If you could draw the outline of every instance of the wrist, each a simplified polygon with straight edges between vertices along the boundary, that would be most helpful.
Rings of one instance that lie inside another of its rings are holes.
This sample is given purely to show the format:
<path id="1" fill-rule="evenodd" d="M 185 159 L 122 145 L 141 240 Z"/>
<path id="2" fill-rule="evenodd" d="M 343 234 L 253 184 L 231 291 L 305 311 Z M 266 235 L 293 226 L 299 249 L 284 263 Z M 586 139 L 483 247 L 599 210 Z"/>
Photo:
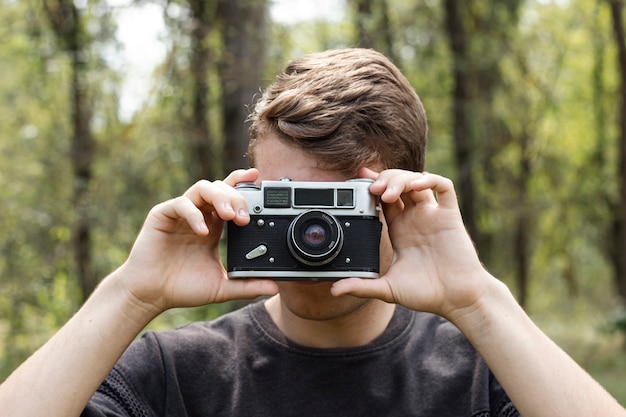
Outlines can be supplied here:
<path id="1" fill-rule="evenodd" d="M 102 302 L 112 303 L 117 306 L 117 310 L 121 315 L 120 320 L 122 320 L 139 331 L 166 309 L 159 307 L 157 303 L 149 303 L 127 284 L 132 278 L 132 273 L 126 269 L 126 265 L 122 265 L 103 280 L 98 290 L 103 292 Z"/>
<path id="2" fill-rule="evenodd" d="M 504 283 L 487 273 L 488 277 L 483 280 L 483 285 L 476 292 L 474 296 L 473 302 L 466 304 L 464 307 L 455 309 L 447 316 L 448 320 L 461 330 L 470 341 L 475 344 L 490 338 L 489 334 L 500 325 L 509 322 L 518 312 L 522 311 L 509 289 Z"/>

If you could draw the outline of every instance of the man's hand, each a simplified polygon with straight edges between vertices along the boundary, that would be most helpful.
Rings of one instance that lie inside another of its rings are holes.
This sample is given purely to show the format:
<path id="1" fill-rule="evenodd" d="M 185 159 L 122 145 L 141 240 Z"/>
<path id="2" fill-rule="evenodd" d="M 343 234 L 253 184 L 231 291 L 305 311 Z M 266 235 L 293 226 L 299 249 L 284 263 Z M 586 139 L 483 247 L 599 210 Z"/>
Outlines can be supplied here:
<path id="1" fill-rule="evenodd" d="M 352 278 L 339 281 L 331 288 L 334 295 L 349 294 L 361 297 L 379 298 L 388 302 L 397 303 L 415 310 L 432 312 L 451 319 L 456 314 L 461 314 L 479 300 L 491 278 L 480 263 L 476 251 L 463 223 L 452 181 L 438 175 L 397 170 L 386 170 L 379 174 L 368 169 L 361 169 L 360 175 L 375 180 L 370 189 L 373 194 L 380 196 L 394 254 L 394 259 L 388 271 L 379 280 L 368 280 Z"/>
<path id="2" fill-rule="evenodd" d="M 181 196 L 157 205 L 151 210 L 127 260 L 122 267 L 124 279 L 122 285 L 139 306 L 157 314 L 168 308 L 194 306 L 277 293 L 276 284 L 269 280 L 248 279 L 228 280 L 220 258 L 219 247 L 224 221 L 233 221 L 239 225 L 245 225 L 249 220 L 245 199 L 232 187 L 240 182 L 257 180 L 258 172 L 254 169 L 233 171 L 224 181 L 198 181 Z"/>

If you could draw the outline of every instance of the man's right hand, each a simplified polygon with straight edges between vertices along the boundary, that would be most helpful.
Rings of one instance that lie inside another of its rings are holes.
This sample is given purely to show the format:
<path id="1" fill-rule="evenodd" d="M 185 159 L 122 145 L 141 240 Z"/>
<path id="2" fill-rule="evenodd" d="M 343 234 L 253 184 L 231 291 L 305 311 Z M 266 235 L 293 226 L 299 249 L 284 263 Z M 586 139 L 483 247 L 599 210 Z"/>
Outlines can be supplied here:
<path id="1" fill-rule="evenodd" d="M 140 309 L 154 316 L 169 308 L 178 307 L 187 307 L 274 294 L 279 290 L 272 280 L 247 279 L 229 280 L 220 258 L 219 247 L 224 221 L 233 221 L 239 225 L 245 225 L 250 221 L 245 200 L 233 187 L 240 182 L 254 181 L 259 177 L 256 169 L 234 171 L 223 181 L 200 181 L 193 185 L 181 196 L 157 205 L 150 212 L 127 260 L 116 273 L 123 288 Z"/>

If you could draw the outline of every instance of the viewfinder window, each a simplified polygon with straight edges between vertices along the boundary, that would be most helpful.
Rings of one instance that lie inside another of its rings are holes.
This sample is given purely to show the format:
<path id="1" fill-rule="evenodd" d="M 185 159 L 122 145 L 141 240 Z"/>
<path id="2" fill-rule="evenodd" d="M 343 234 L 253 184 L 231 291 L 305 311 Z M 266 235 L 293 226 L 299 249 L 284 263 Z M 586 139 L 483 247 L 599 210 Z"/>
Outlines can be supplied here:
<path id="1" fill-rule="evenodd" d="M 294 200 L 295 206 L 334 207 L 334 189 L 322 189 L 300 188 L 295 188 L 295 198 Z"/>

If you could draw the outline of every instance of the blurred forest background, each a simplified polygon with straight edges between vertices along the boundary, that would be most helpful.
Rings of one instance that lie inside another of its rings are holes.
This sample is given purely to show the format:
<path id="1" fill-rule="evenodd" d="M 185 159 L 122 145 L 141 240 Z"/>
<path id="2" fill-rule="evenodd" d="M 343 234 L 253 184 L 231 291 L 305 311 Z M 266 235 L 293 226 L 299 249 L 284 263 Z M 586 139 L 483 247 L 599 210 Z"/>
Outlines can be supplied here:
<path id="1" fill-rule="evenodd" d="M 246 166 L 247 126 L 244 122 L 254 98 L 291 59 L 316 50 L 349 46 L 373 47 L 385 53 L 404 71 L 423 100 L 431 123 L 427 169 L 455 179 L 465 220 L 487 267 L 507 284 L 538 324 L 626 405 L 625 299 L 626 295 L 626 56 L 623 0 L 303 0 L 115 0 L 0 0 L 0 381 L 59 328 L 74 313 L 101 278 L 123 262 L 148 210 L 156 203 L 178 195 L 199 178 L 220 178 L 233 169 Z M 167 312 L 150 326 L 157 328 L 177 326 L 192 320 L 214 317 L 232 308 L 233 304 Z M 138 49 L 129 50 L 130 41 L 157 25 L 159 35 Z"/>

